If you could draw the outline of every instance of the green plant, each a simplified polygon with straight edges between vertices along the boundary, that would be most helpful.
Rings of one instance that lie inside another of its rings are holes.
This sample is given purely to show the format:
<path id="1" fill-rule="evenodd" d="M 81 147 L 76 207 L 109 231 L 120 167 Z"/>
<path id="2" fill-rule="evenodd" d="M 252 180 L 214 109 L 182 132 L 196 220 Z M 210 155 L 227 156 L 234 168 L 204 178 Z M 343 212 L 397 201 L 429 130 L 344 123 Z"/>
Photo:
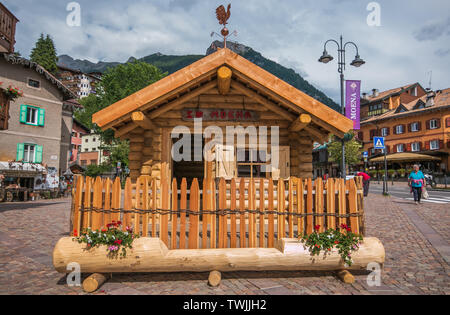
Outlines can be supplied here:
<path id="1" fill-rule="evenodd" d="M 388 172 L 389 177 L 392 177 L 390 178 L 394 177 L 394 176 L 396 173 L 396 171 L 392 169 L 389 169 Z"/>
<path id="2" fill-rule="evenodd" d="M 399 176 L 404 177 L 406 173 L 406 170 L 402 168 L 403 169 L 398 169 L 397 172 L 401 175 Z"/>
<path id="3" fill-rule="evenodd" d="M 329 229 L 325 232 L 319 233 L 320 225 L 314 227 L 315 231 L 311 234 L 303 237 L 301 241 L 309 248 L 311 255 L 319 255 L 322 250 L 326 253 L 331 252 L 332 248 L 336 247 L 345 264 L 351 267 L 352 261 L 351 252 L 358 249 L 363 238 L 363 237 L 352 232 L 350 228 L 345 224 L 341 224 L 341 228 L 344 232 L 337 230 Z"/>
<path id="4" fill-rule="evenodd" d="M 107 224 L 106 228 L 94 231 L 90 228 L 84 229 L 80 236 L 77 235 L 77 231 L 74 231 L 75 238 L 73 240 L 79 243 L 85 243 L 87 250 L 103 245 L 107 246 L 108 257 L 113 258 L 118 256 L 122 257 L 126 257 L 126 250 L 127 248 L 131 249 L 134 239 L 139 238 L 139 234 L 134 234 L 131 227 L 126 227 L 125 231 L 122 231 L 121 226 L 121 221 L 111 221 L 113 223 Z"/>

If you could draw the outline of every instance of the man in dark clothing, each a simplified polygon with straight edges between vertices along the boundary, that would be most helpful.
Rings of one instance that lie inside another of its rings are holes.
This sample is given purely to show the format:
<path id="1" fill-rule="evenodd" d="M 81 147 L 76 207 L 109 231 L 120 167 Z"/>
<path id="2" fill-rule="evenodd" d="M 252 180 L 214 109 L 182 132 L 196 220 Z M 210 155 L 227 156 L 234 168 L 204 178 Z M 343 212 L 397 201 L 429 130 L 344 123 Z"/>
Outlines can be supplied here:
<path id="1" fill-rule="evenodd" d="M 363 178 L 363 186 L 364 196 L 366 197 L 368 195 L 370 182 L 370 176 L 366 173 L 361 171 L 357 173 L 357 176 L 362 176 Z"/>

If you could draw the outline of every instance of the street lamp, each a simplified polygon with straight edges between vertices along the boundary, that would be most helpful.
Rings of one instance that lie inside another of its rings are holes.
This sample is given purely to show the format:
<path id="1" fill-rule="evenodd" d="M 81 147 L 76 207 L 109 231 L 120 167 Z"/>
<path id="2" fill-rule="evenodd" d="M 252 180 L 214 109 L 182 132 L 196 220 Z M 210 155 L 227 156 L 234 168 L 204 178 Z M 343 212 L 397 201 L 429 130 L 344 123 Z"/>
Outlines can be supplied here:
<path id="1" fill-rule="evenodd" d="M 353 45 L 356 49 L 356 55 L 354 60 L 349 64 L 355 67 L 359 67 L 366 63 L 364 60 L 360 58 L 358 48 L 356 44 L 352 42 L 343 43 L 343 39 L 341 35 L 339 42 L 333 39 L 327 40 L 324 45 L 324 50 L 322 55 L 318 61 L 326 64 L 335 59 L 327 52 L 326 47 L 329 42 L 333 42 L 337 44 L 338 50 L 338 71 L 340 74 L 341 101 L 341 112 L 344 116 L 345 114 L 344 85 L 344 72 L 346 63 L 345 56 L 345 49 L 347 45 Z M 342 152 L 341 173 L 341 177 L 345 179 L 346 178 L 345 157 L 345 143 L 344 138 L 341 139 L 342 145 Z"/>

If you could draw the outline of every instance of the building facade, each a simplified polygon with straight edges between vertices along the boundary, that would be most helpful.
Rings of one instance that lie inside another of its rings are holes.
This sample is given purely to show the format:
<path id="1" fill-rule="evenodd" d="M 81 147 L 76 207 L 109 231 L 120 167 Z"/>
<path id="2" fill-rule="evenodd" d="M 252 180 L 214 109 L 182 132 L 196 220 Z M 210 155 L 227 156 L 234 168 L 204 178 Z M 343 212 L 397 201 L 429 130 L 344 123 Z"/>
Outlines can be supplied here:
<path id="1" fill-rule="evenodd" d="M 358 138 L 364 144 L 364 150 L 368 152 L 370 158 L 381 154 L 381 150 L 373 150 L 373 137 L 378 136 L 385 137 L 385 143 L 388 155 L 403 152 L 408 152 L 424 154 L 440 158 L 440 161 L 426 164 L 430 171 L 441 172 L 449 170 L 450 136 L 450 89 L 423 92 L 421 87 L 416 85 L 418 92 L 414 95 L 409 94 L 405 89 L 399 94 L 384 99 L 383 104 L 395 104 L 390 108 L 383 107 L 379 114 L 366 115 L 361 117 L 361 129 L 358 134 Z M 411 167 L 405 163 L 398 162 L 393 168 Z M 407 93 L 402 99 L 402 94 Z"/>
<path id="2" fill-rule="evenodd" d="M 64 85 L 68 87 L 79 99 L 89 96 L 91 94 L 95 93 L 96 89 L 96 85 L 102 80 L 98 73 L 92 75 L 84 73 L 79 70 L 71 69 L 62 65 L 58 65 L 58 77 Z"/>
<path id="3" fill-rule="evenodd" d="M 105 150 L 101 149 L 103 144 L 101 140 L 101 136 L 98 134 L 92 133 L 82 135 L 81 140 L 80 163 L 80 165 L 84 167 L 92 164 L 97 165 L 103 164 L 108 161 L 109 152 Z"/>
<path id="4" fill-rule="evenodd" d="M 68 101 L 76 97 L 62 83 L 40 66 L 26 59 L 7 54 L 0 54 L 0 76 L 2 109 L 7 109 L 3 114 L 6 118 L 1 126 L 0 135 L 1 142 L 0 151 L 0 161 L 18 161 L 42 164 L 56 169 L 60 175 L 67 169 L 69 160 L 72 124 L 73 102 Z M 10 86 L 24 93 L 13 101 L 5 92 Z"/>
<path id="5" fill-rule="evenodd" d="M 82 136 L 89 134 L 90 132 L 89 128 L 88 128 L 82 124 L 82 123 L 75 119 L 73 119 L 72 133 L 71 138 L 71 154 L 69 162 L 71 163 L 75 162 L 79 163 L 79 155 L 82 151 L 81 144 L 82 146 Z"/>
<path id="6" fill-rule="evenodd" d="M 19 20 L 0 2 L 0 53 L 10 53 L 8 54 L 14 53 L 14 47 L 16 42 L 15 39 L 16 25 Z"/>

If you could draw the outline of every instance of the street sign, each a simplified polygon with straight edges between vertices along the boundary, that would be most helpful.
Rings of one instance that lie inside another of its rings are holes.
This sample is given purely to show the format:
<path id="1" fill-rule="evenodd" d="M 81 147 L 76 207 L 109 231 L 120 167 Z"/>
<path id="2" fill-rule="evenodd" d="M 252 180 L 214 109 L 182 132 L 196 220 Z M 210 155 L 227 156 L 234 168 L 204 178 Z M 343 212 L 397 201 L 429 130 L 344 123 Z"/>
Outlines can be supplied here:
<path id="1" fill-rule="evenodd" d="M 363 153 L 363 157 L 366 158 L 368 157 L 368 151 L 364 151 Z"/>
<path id="2" fill-rule="evenodd" d="M 385 149 L 385 141 L 384 143 L 385 138 L 383 137 L 375 137 L 373 138 L 374 142 L 374 149 Z"/>

